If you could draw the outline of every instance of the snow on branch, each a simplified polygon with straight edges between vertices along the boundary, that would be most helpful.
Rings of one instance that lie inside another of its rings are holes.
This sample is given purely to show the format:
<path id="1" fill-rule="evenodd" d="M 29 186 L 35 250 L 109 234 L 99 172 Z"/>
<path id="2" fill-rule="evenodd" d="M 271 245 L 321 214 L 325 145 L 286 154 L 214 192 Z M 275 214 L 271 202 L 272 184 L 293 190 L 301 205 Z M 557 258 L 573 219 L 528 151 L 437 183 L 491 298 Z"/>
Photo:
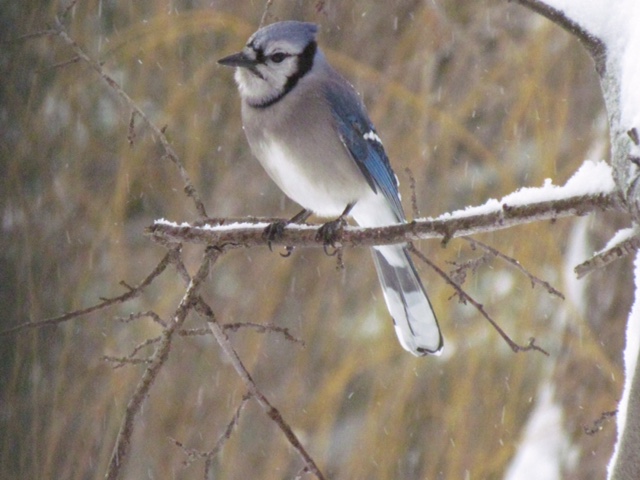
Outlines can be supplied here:
<path id="1" fill-rule="evenodd" d="M 368 246 L 401 243 L 422 239 L 439 238 L 446 242 L 452 238 L 508 228 L 514 226 L 538 221 L 553 220 L 570 216 L 579 216 L 595 211 L 623 209 L 623 204 L 612 179 L 610 167 L 606 163 L 586 161 L 564 186 L 555 186 L 547 179 L 542 187 L 520 189 L 498 200 L 490 199 L 485 204 L 443 214 L 435 218 L 419 219 L 408 223 L 376 228 L 345 227 L 337 234 L 335 245 L 345 247 Z M 184 223 L 179 224 L 162 219 L 156 221 L 147 231 L 155 239 L 161 242 L 182 242 L 200 244 L 233 246 L 239 248 L 249 248 L 265 245 L 264 230 L 274 219 L 228 219 L 211 219 L 193 224 Z M 324 240 L 318 237 L 318 225 L 290 224 L 285 228 L 282 236 L 271 241 L 275 245 L 302 247 L 324 247 Z"/>

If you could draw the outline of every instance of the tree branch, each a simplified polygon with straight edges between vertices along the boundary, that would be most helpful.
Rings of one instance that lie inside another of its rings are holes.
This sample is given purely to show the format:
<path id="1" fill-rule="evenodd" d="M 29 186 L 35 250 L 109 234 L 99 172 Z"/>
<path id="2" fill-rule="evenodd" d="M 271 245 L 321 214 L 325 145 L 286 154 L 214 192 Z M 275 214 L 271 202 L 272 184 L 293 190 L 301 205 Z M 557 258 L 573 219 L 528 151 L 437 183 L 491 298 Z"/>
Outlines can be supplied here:
<path id="1" fill-rule="evenodd" d="M 533 288 L 536 284 L 545 288 L 550 295 L 554 295 L 564 300 L 565 296 L 559 291 L 549 284 L 548 282 L 537 277 L 524 268 L 518 260 L 504 254 L 498 250 L 480 241 L 470 238 L 464 238 L 471 244 L 472 248 L 480 247 L 494 257 L 499 258 L 513 266 L 530 279 Z"/>
<path id="2" fill-rule="evenodd" d="M 576 266 L 574 270 L 578 279 L 582 278 L 593 271 L 599 269 L 603 268 L 613 262 L 628 255 L 632 254 L 640 250 L 640 237 L 634 236 L 598 253 L 588 260 Z"/>
<path id="3" fill-rule="evenodd" d="M 596 69 L 600 76 L 604 74 L 606 67 L 606 47 L 602 40 L 598 38 L 584 28 L 572 19 L 566 16 L 562 11 L 548 5 L 540 0 L 509 0 L 521 5 L 543 16 L 564 29 L 578 39 L 591 55 L 596 65 Z"/>
<path id="4" fill-rule="evenodd" d="M 165 134 L 166 127 L 162 128 L 157 127 L 148 117 L 145 113 L 122 88 L 114 78 L 105 72 L 101 64 L 88 56 L 75 40 L 68 35 L 60 19 L 56 16 L 54 33 L 63 39 L 79 58 L 92 68 L 125 103 L 136 115 L 140 117 L 151 130 L 159 141 L 165 153 L 164 157 L 168 158 L 176 166 L 185 186 L 184 190 L 187 195 L 194 203 L 197 211 L 200 217 L 206 218 L 206 210 L 202 201 L 197 191 L 192 182 L 186 169 L 171 145 Z M 133 138 L 131 134 L 134 118 L 132 113 L 129 126 L 129 141 L 132 142 Z"/>
<path id="5" fill-rule="evenodd" d="M 504 229 L 518 225 L 573 216 L 580 216 L 594 211 L 623 210 L 621 198 L 617 193 L 603 194 L 583 195 L 561 199 L 516 206 L 503 205 L 494 211 L 474 215 L 444 216 L 434 219 L 414 221 L 409 223 L 375 228 L 346 227 L 337 233 L 335 245 L 339 247 L 373 246 L 408 242 L 421 239 L 440 238 L 447 243 L 451 238 Z M 228 224 L 216 227 L 216 220 L 211 220 L 208 225 L 199 226 L 181 225 L 159 220 L 147 229 L 147 233 L 159 241 L 185 242 L 197 244 L 222 245 L 232 248 L 249 248 L 265 245 L 263 231 L 267 224 L 256 219 L 248 219 L 238 225 Z M 298 247 L 324 247 L 323 240 L 317 238 L 317 226 L 296 224 L 287 226 L 284 230 L 282 237 L 271 241 L 271 244 Z"/>
<path id="6" fill-rule="evenodd" d="M 128 291 L 121 295 L 113 298 L 105 299 L 102 302 L 87 308 L 74 311 L 59 316 L 37 321 L 26 322 L 6 330 L 0 332 L 0 336 L 5 336 L 16 333 L 26 329 L 30 329 L 56 325 L 106 308 L 112 305 L 126 302 L 140 295 L 145 288 L 152 283 L 154 279 L 162 273 L 171 262 L 171 258 L 175 255 L 175 251 L 169 251 L 147 277 L 135 288 L 128 287 Z"/>
<path id="7" fill-rule="evenodd" d="M 533 350 L 537 350 L 547 356 L 550 354 L 542 348 L 535 344 L 535 338 L 531 337 L 528 344 L 523 346 L 518 344 L 509 337 L 506 333 L 486 311 L 483 305 L 478 302 L 468 294 L 457 284 L 441 269 L 411 244 L 408 249 L 421 260 L 432 268 L 440 277 L 444 279 L 446 283 L 453 287 L 461 302 L 465 304 L 469 301 L 476 309 L 492 326 L 508 345 L 514 353 Z"/>
<path id="8" fill-rule="evenodd" d="M 244 383 L 249 392 L 257 401 L 268 416 L 272 419 L 285 435 L 291 445 L 301 457 L 305 463 L 306 467 L 320 480 L 324 480 L 324 476 L 313 459 L 308 453 L 291 428 L 286 422 L 278 410 L 271 404 L 267 398 L 258 388 L 253 379 L 236 352 L 222 326 L 217 322 L 213 316 L 209 316 L 207 320 L 209 328 L 231 362 L 234 368 Z"/>
<path id="9" fill-rule="evenodd" d="M 109 480 L 114 480 L 118 478 L 125 461 L 130 451 L 131 438 L 135 424 L 135 420 L 141 411 L 143 403 L 160 371 L 168 358 L 174 333 L 181 328 L 189 312 L 193 309 L 198 298 L 199 289 L 209 273 L 211 264 L 216 261 L 222 250 L 213 248 L 207 248 L 202 262 L 198 271 L 189 284 L 181 301 L 175 312 L 172 320 L 162 334 L 162 340 L 149 360 L 149 364 L 145 371 L 128 403 L 105 478 Z"/>

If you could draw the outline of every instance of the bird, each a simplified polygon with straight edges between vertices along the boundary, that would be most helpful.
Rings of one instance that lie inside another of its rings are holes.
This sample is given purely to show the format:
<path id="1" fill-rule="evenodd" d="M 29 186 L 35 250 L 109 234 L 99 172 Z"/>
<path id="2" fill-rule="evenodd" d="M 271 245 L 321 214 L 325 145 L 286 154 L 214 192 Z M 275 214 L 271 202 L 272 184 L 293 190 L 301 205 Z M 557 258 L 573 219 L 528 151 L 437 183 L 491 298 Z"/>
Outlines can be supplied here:
<path id="1" fill-rule="evenodd" d="M 243 128 L 251 150 L 266 172 L 284 194 L 304 208 L 290 222 L 302 222 L 312 215 L 337 219 L 324 225 L 329 228 L 349 216 L 361 227 L 378 227 L 405 223 L 406 219 L 400 199 L 398 178 L 393 171 L 380 138 L 368 115 L 363 102 L 353 86 L 329 64 L 317 41 L 318 26 L 312 22 L 282 21 L 260 28 L 250 37 L 242 50 L 218 60 L 221 65 L 235 68 L 234 76 L 240 95 Z M 397 336 L 402 347 L 415 356 L 439 355 L 443 347 L 442 335 L 433 309 L 405 244 L 372 247 L 373 258 L 385 301 L 393 320 Z"/>

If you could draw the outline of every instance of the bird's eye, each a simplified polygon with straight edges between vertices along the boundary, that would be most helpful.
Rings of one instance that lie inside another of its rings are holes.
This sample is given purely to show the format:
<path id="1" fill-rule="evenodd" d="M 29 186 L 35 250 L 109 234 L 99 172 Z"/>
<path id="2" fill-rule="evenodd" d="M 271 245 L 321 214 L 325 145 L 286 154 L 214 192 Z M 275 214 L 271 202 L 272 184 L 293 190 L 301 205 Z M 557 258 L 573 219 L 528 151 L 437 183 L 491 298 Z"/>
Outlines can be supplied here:
<path id="1" fill-rule="evenodd" d="M 276 52 L 270 56 L 271 61 L 275 63 L 281 63 L 287 56 L 285 53 L 281 52 Z"/>

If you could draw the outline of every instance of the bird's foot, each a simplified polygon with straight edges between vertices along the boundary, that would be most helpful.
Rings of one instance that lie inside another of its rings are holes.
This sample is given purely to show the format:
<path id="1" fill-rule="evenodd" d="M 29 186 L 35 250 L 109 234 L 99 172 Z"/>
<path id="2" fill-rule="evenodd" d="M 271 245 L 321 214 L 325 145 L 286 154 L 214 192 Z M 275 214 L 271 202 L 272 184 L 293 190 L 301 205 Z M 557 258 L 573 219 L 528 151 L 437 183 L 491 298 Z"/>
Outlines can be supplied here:
<path id="1" fill-rule="evenodd" d="M 270 251 L 273 251 L 272 246 L 272 242 L 278 241 L 282 239 L 284 232 L 284 230 L 289 223 L 289 221 L 280 220 L 272 223 L 267 226 L 264 230 L 262 234 L 262 238 L 267 241 L 267 244 Z"/>
<path id="2" fill-rule="evenodd" d="M 283 237 L 285 228 L 290 224 L 297 224 L 304 223 L 311 214 L 312 212 L 305 209 L 300 212 L 288 221 L 280 220 L 274 222 L 268 225 L 263 231 L 262 238 L 266 240 L 269 250 L 272 251 L 272 242 L 280 241 Z M 280 255 L 286 257 L 290 256 L 295 247 L 290 246 L 285 246 L 285 253 Z"/>
<path id="3" fill-rule="evenodd" d="M 336 243 L 347 223 L 343 215 L 334 220 L 327 222 L 318 229 L 316 236 L 316 240 L 323 242 L 325 253 L 330 256 L 334 256 L 337 250 L 330 253 L 327 247 L 336 248 Z"/>
<path id="4" fill-rule="evenodd" d="M 336 242 L 339 238 L 344 228 L 347 224 L 346 219 L 355 204 L 355 202 L 348 204 L 340 216 L 335 220 L 327 222 L 318 229 L 316 236 L 316 240 L 323 242 L 325 253 L 330 256 L 334 256 L 338 252 L 339 248 L 336 248 Z M 329 253 L 327 247 L 329 246 L 335 249 L 333 252 Z"/>

